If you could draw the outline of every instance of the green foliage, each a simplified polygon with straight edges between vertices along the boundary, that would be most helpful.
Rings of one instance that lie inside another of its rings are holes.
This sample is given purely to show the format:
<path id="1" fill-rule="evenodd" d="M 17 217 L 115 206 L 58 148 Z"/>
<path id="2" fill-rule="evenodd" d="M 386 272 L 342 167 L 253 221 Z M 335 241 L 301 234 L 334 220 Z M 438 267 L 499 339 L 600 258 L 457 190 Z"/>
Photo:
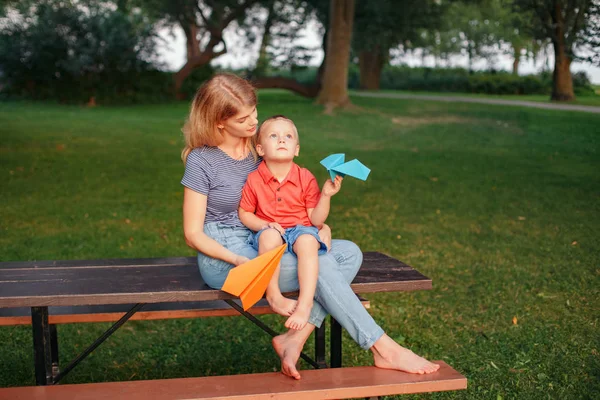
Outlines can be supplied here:
<path id="1" fill-rule="evenodd" d="M 115 102 L 124 103 L 144 101 L 146 96 L 151 100 L 164 91 L 167 85 L 160 72 L 154 70 L 155 50 L 158 39 L 153 27 L 141 13 L 124 14 L 119 10 L 114 10 L 108 5 L 91 1 L 74 2 L 54 0 L 45 0 L 32 4 L 15 5 L 2 20 L 4 27 L 0 35 L 0 69 L 3 73 L 2 80 L 9 94 L 35 99 L 55 99 L 62 102 L 82 103 L 94 98 L 98 102 Z M 158 88 L 149 88 L 146 83 L 148 79 L 157 84 Z"/>
<path id="2" fill-rule="evenodd" d="M 371 50 L 378 47 L 386 54 L 388 50 L 400 44 L 416 40 L 421 29 L 432 28 L 440 25 L 445 3 L 432 0 L 385 0 L 381 1 L 358 1 L 356 4 L 355 17 L 353 29 L 353 47 L 354 51 Z"/>

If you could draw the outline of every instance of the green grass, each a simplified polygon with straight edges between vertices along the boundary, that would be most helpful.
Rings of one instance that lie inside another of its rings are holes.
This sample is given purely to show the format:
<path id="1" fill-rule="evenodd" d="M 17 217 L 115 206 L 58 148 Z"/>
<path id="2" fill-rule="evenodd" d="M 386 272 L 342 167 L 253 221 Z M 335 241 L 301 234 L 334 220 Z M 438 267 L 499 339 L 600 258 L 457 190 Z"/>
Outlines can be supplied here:
<path id="1" fill-rule="evenodd" d="M 296 120 L 302 139 L 299 163 L 311 169 L 321 182 L 326 175 L 318 160 L 337 151 L 359 159 L 373 170 L 368 182 L 345 180 L 342 194 L 334 197 L 329 221 L 336 237 L 352 239 L 365 251 L 378 250 L 399 258 L 433 279 L 433 291 L 371 295 L 373 316 L 394 339 L 429 358 L 444 360 L 467 376 L 470 387 L 464 392 L 424 394 L 413 398 L 526 399 L 600 399 L 600 337 L 598 333 L 600 282 L 600 115 L 496 106 L 358 98 L 352 99 L 361 109 L 326 116 L 308 100 L 285 93 L 271 91 L 260 93 L 260 117 L 283 113 Z M 33 103 L 3 103 L 0 109 L 0 236 L 1 260 L 74 259 L 181 256 L 192 254 L 182 238 L 181 213 L 183 166 L 178 157 L 183 143 L 180 131 L 189 104 L 90 109 Z M 241 318 L 208 318 L 196 320 L 131 322 L 126 325 L 65 378 L 65 383 L 162 378 L 273 371 L 279 366 L 267 336 Z M 0 386 L 33 385 L 31 327 L 0 327 Z M 77 324 L 58 327 L 62 363 L 67 362 L 105 330 L 109 324 Z M 343 365 L 369 365 L 372 359 L 345 335 Z M 282 329 L 282 319 L 267 315 L 263 320 Z"/>
<path id="2" fill-rule="evenodd" d="M 411 94 L 417 95 L 440 96 L 465 97 L 472 98 L 510 100 L 539 102 L 557 104 L 564 104 L 592 106 L 596 106 L 600 107 L 600 92 L 596 90 L 597 94 L 595 94 L 584 96 L 576 96 L 576 100 L 567 103 L 553 102 L 551 101 L 549 96 L 545 95 L 491 95 L 487 94 L 465 93 L 443 92 L 410 91 L 389 90 L 380 90 L 374 93 L 388 93 Z"/>

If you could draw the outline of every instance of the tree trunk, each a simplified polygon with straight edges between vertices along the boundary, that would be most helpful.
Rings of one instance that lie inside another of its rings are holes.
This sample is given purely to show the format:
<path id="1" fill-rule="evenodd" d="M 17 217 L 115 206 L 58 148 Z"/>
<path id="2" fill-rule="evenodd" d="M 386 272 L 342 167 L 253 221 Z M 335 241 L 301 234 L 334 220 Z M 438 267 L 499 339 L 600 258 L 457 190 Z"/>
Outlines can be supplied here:
<path id="1" fill-rule="evenodd" d="M 558 101 L 571 101 L 575 99 L 573 87 L 572 76 L 570 70 L 570 65 L 572 60 L 571 55 L 567 53 L 567 47 L 565 41 L 564 21 L 562 15 L 561 5 L 557 2 L 554 9 L 556 25 L 555 26 L 555 34 L 553 40 L 553 44 L 555 56 L 555 65 L 553 75 L 553 86 L 551 100 Z"/>
<path id="2" fill-rule="evenodd" d="M 191 23 L 187 27 L 183 29 L 186 37 L 186 52 L 187 60 L 189 60 L 200 55 L 200 51 L 198 39 L 198 28 L 195 24 Z"/>
<path id="3" fill-rule="evenodd" d="M 364 50 L 359 53 L 360 83 L 360 89 L 367 90 L 379 90 L 380 86 L 380 81 L 382 69 L 385 63 L 385 57 L 379 46 L 376 46 L 372 51 Z"/>
<path id="4" fill-rule="evenodd" d="M 334 108 L 349 105 L 350 103 L 347 87 L 351 37 L 355 6 L 355 0 L 330 0 L 330 17 L 328 34 L 327 53 L 327 59 L 324 72 L 321 90 L 318 96 L 317 103 L 325 105 L 326 112 L 331 112 Z"/>
<path id="5" fill-rule="evenodd" d="M 195 69 L 201 66 L 208 64 L 214 57 L 206 53 L 204 53 L 197 58 L 188 59 L 186 63 L 179 71 L 175 73 L 174 78 L 174 89 L 177 99 L 184 99 L 184 94 L 180 93 L 181 88 L 185 80 L 193 71 Z"/>
<path id="6" fill-rule="evenodd" d="M 182 100 L 184 95 L 179 92 L 186 78 L 197 68 L 207 64 L 213 59 L 227 52 L 226 48 L 215 53 L 214 48 L 221 40 L 219 35 L 211 35 L 211 38 L 204 51 L 200 51 L 197 35 L 197 25 L 190 25 L 190 28 L 184 31 L 186 35 L 186 45 L 188 58 L 185 64 L 174 76 L 174 91 L 177 98 Z"/>
<path id="7" fill-rule="evenodd" d="M 253 74 L 254 76 L 261 77 L 266 75 L 269 65 L 269 60 L 267 50 L 267 46 L 270 44 L 271 40 L 270 30 L 273 23 L 274 5 L 274 0 L 270 5 L 267 17 L 264 28 L 264 33 L 261 41 L 261 45 L 259 51 L 259 55 Z"/>
<path id="8" fill-rule="evenodd" d="M 469 74 L 472 74 L 473 70 L 472 68 L 473 60 L 473 50 L 470 40 L 467 45 L 468 61 L 468 68 Z"/>
<path id="9" fill-rule="evenodd" d="M 513 69 L 512 71 L 513 75 L 518 75 L 518 70 L 520 61 L 521 53 L 521 47 L 516 45 L 513 45 L 514 52 Z"/>
<path id="10" fill-rule="evenodd" d="M 322 47 L 324 54 L 324 56 L 321 64 L 317 72 L 316 83 L 319 87 L 320 88 L 322 84 L 325 68 L 325 67 L 327 60 L 327 53 L 328 31 L 328 27 L 325 27 L 325 30 L 322 41 Z"/>

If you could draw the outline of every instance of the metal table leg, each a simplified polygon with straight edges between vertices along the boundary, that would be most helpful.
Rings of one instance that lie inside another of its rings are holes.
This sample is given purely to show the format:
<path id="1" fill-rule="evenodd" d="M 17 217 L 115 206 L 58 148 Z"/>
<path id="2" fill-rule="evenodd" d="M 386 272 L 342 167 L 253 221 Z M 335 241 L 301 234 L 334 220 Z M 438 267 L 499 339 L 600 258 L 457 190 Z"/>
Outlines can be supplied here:
<path id="1" fill-rule="evenodd" d="M 321 327 L 315 329 L 315 360 L 320 368 L 327 368 L 325 357 L 326 345 L 325 325 L 326 325 L 324 320 Z"/>
<path id="2" fill-rule="evenodd" d="M 331 368 L 338 368 L 342 366 L 342 328 L 340 324 L 332 317 L 330 317 L 331 321 L 330 342 L 330 350 L 331 354 L 330 365 Z"/>
<path id="3" fill-rule="evenodd" d="M 47 385 L 52 383 L 53 376 L 52 373 L 52 343 L 50 326 L 48 322 L 48 307 L 32 307 L 31 311 L 33 338 L 34 353 L 35 373 L 36 385 Z"/>
<path id="4" fill-rule="evenodd" d="M 55 324 L 50 324 L 51 353 L 52 371 L 52 376 L 55 377 L 60 372 L 59 365 L 59 353 L 58 348 L 57 327 Z"/>

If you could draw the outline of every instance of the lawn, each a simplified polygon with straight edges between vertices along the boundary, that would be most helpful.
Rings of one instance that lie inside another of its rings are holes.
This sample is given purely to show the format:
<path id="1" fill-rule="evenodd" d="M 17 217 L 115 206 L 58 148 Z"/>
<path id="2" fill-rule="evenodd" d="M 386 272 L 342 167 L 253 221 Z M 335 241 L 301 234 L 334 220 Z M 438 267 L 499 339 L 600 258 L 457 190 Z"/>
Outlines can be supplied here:
<path id="1" fill-rule="evenodd" d="M 307 99 L 272 90 L 260 94 L 259 118 L 282 113 L 296 120 L 301 136 L 300 164 L 311 169 L 322 182 L 327 175 L 318 160 L 337 151 L 359 159 L 373 170 L 368 182 L 346 179 L 341 195 L 334 197 L 329 221 L 336 236 L 354 240 L 364 251 L 377 250 L 399 258 L 433 279 L 433 291 L 369 295 L 374 317 L 394 339 L 429 358 L 445 360 L 469 378 L 468 391 L 420 395 L 407 398 L 532 399 L 600 399 L 600 240 L 600 115 L 508 107 L 365 98 L 352 98 L 358 108 L 328 117 Z M 86 108 L 34 103 L 2 103 L 0 107 L 0 233 L 1 261 L 44 259 L 80 259 L 181 256 L 194 254 L 184 243 L 181 224 L 182 126 L 189 104 Z M 129 322 L 71 373 L 63 383 L 162 378 L 274 371 L 280 366 L 267 336 L 241 318 L 209 318 L 192 320 Z M 0 386 L 33 385 L 31 327 L 0 327 Z M 106 324 L 60 325 L 59 338 L 62 363 L 74 357 L 110 325 Z M 369 365 L 371 358 L 345 335 L 343 365 Z M 260 318 L 281 330 L 283 320 L 274 315 Z"/>

